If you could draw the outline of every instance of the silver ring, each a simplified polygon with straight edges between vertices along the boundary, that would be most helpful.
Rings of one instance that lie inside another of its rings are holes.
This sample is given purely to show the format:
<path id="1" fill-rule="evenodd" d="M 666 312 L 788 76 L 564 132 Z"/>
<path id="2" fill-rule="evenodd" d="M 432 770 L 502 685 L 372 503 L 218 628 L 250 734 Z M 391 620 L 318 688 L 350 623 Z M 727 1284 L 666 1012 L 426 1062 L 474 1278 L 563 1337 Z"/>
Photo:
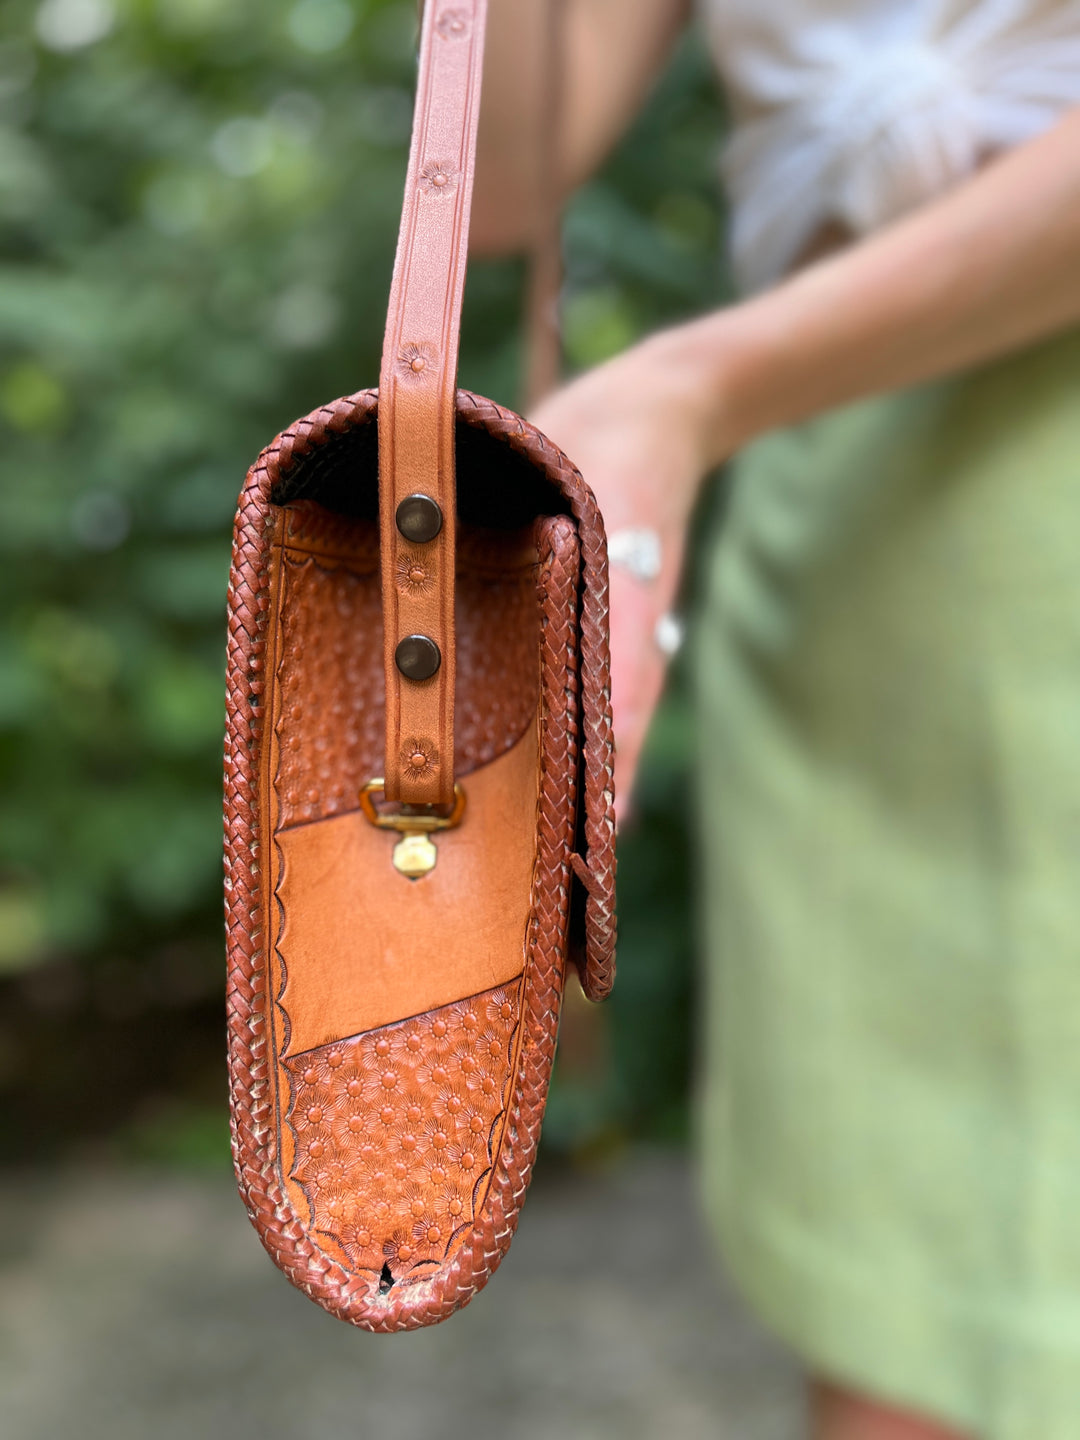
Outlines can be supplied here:
<path id="1" fill-rule="evenodd" d="M 608 539 L 608 554 L 611 565 L 623 569 L 636 579 L 646 581 L 655 580 L 660 573 L 662 560 L 662 550 L 660 536 L 655 529 L 627 527 L 613 531 Z"/>
<path id="2" fill-rule="evenodd" d="M 685 624 L 680 617 L 671 612 L 667 612 L 659 617 L 654 628 L 654 642 L 659 650 L 668 658 L 673 657 L 682 646 L 685 636 Z"/>

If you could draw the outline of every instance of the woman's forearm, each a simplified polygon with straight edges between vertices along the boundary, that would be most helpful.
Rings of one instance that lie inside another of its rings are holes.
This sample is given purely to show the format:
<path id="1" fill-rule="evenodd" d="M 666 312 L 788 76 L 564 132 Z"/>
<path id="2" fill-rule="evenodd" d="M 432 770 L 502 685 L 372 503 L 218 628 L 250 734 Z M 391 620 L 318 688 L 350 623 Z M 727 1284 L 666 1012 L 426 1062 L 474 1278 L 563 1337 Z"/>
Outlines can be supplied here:
<path id="1" fill-rule="evenodd" d="M 770 291 L 644 342 L 652 365 L 676 375 L 702 439 L 703 462 L 710 466 L 756 435 L 874 393 L 909 386 L 989 359 L 1080 322 L 1080 111 L 1072 111 L 1049 133 L 992 162 L 965 184 L 911 216 L 780 283 Z"/>
<path id="2" fill-rule="evenodd" d="M 626 795 L 662 683 L 664 658 L 649 638 L 676 595 L 692 505 L 704 474 L 754 436 L 877 392 L 897 389 L 990 359 L 1080 321 L 1080 113 L 1075 113 L 1048 134 L 990 164 L 970 181 L 902 221 L 791 277 L 764 294 L 654 336 L 581 376 L 542 402 L 532 419 L 573 458 L 596 495 L 610 531 L 650 529 L 659 537 L 660 572 L 646 580 L 617 565 L 611 571 L 612 691 L 618 738 L 617 783 Z"/>
<path id="3" fill-rule="evenodd" d="M 688 0 L 489 0 L 471 237 L 475 253 L 503 253 L 528 247 L 542 218 L 536 211 L 539 204 L 556 203 L 592 173 L 635 115 L 650 84 L 662 68 L 688 12 Z M 552 167 L 554 194 L 545 194 L 540 172 L 547 164 Z M 556 87 L 558 102 L 553 108 L 551 86 Z M 555 109 L 559 120 L 553 131 L 552 121 Z"/>

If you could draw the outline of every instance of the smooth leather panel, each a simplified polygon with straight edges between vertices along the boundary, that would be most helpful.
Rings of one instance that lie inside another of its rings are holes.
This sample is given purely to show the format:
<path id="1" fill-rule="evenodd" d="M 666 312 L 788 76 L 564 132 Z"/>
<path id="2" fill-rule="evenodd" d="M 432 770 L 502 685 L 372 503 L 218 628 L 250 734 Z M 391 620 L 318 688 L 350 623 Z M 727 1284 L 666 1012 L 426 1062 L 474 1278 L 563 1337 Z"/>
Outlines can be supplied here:
<path id="1" fill-rule="evenodd" d="M 441 1006 L 514 979 L 523 969 L 535 853 L 538 782 L 538 719 L 510 751 L 465 779 L 468 808 L 461 826 L 434 837 L 440 855 L 433 871 L 415 882 L 400 875 L 390 863 L 396 834 L 375 828 L 357 811 L 279 832 L 275 842 L 276 900 L 281 925 L 276 946 L 285 973 L 281 1003 L 290 1023 L 287 1053 L 291 1055 Z"/>

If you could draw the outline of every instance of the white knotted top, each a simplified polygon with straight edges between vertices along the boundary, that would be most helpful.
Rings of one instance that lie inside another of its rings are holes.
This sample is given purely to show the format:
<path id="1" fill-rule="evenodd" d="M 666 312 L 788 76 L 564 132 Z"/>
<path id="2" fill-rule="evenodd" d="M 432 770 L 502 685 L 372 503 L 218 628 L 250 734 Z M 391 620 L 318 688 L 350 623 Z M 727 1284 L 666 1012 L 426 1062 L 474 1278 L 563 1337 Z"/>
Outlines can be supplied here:
<path id="1" fill-rule="evenodd" d="M 733 209 L 732 252 L 736 277 L 743 289 L 758 289 L 781 276 L 825 225 L 835 221 L 862 235 L 942 192 L 995 153 L 1037 136 L 1080 99 L 1080 0 L 699 0 L 704 25 L 730 100 L 733 132 L 722 163 Z"/>

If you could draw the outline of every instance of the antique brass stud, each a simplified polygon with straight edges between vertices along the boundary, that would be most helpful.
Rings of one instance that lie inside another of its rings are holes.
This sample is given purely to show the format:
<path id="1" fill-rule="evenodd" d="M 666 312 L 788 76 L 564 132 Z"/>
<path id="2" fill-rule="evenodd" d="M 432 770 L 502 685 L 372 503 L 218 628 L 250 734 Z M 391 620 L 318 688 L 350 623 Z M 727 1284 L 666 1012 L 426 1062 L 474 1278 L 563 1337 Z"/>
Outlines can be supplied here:
<path id="1" fill-rule="evenodd" d="M 407 678 L 414 681 L 423 681 L 432 677 L 438 670 L 441 664 L 441 654 L 438 646 L 431 638 L 420 634 L 412 634 L 401 640 L 396 648 L 395 657 L 397 668 Z"/>
<path id="2" fill-rule="evenodd" d="M 429 496 L 421 493 L 414 493 L 405 497 L 398 505 L 395 514 L 397 528 L 404 538 L 415 543 L 425 543 L 434 539 L 442 529 L 443 518 L 441 510 L 437 502 Z M 412 369 L 423 368 L 422 358 L 418 368 L 415 358 L 412 362 Z"/>

